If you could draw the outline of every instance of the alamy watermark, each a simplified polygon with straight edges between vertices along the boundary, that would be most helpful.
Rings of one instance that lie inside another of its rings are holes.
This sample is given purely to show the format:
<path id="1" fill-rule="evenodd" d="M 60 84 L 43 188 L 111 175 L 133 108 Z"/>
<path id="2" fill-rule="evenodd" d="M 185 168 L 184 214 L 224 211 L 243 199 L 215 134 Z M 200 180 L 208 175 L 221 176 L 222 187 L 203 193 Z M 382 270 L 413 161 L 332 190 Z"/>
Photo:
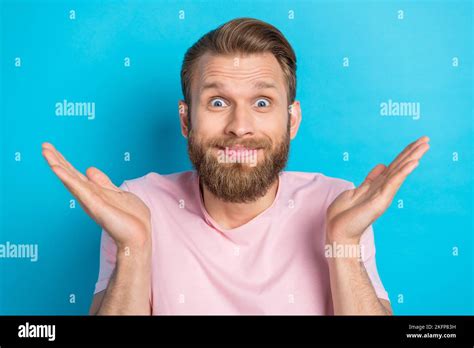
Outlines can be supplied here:
<path id="1" fill-rule="evenodd" d="M 63 117 L 85 117 L 89 120 L 95 120 L 95 102 L 72 102 L 65 99 L 61 102 L 55 103 L 55 115 Z"/>
<path id="2" fill-rule="evenodd" d="M 395 102 L 390 99 L 386 102 L 380 103 L 380 116 L 406 117 L 410 117 L 414 120 L 419 120 L 421 116 L 421 107 L 419 102 Z"/>
<path id="3" fill-rule="evenodd" d="M 55 341 L 55 324 L 45 325 L 41 325 L 31 324 L 27 321 L 24 325 L 19 325 L 18 330 L 18 338 L 46 338 L 50 341 Z"/>
<path id="4" fill-rule="evenodd" d="M 364 245 L 358 244 L 339 244 L 335 242 L 331 244 L 325 244 L 325 258 L 356 258 L 362 260 L 364 254 L 363 253 Z"/>
<path id="5" fill-rule="evenodd" d="M 252 167 L 257 166 L 257 155 L 258 149 L 252 149 L 240 148 L 236 149 L 227 147 L 226 146 L 224 150 L 220 149 L 218 151 L 218 163 L 242 163 L 247 164 Z"/>
<path id="6" fill-rule="evenodd" d="M 38 244 L 18 244 L 10 243 L 8 240 L 5 244 L 0 244 L 0 258 L 23 258 L 30 259 L 31 262 L 36 262 L 38 259 Z"/>

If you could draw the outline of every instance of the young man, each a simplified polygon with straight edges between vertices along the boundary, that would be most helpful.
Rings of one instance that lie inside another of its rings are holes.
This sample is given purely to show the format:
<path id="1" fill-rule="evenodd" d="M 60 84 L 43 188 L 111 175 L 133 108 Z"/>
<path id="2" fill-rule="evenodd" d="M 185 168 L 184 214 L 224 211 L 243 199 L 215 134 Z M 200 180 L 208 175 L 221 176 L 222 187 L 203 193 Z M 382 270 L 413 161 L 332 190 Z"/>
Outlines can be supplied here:
<path id="1" fill-rule="evenodd" d="M 231 21 L 208 33 L 189 49 L 184 58 L 181 75 L 184 99 L 178 103 L 182 135 L 188 139 L 189 156 L 196 170 L 169 175 L 153 173 L 115 186 L 104 173 L 92 167 L 82 175 L 49 143 L 43 143 L 43 153 L 52 169 L 95 221 L 102 226 L 101 259 L 99 277 L 91 310 L 93 314 L 392 314 L 389 299 L 377 272 L 372 224 L 387 209 L 402 183 L 429 147 L 427 137 L 423 137 L 408 146 L 389 166 L 378 164 L 357 189 L 351 182 L 317 173 L 285 172 L 290 140 L 296 136 L 301 120 L 301 105 L 295 100 L 296 82 L 296 57 L 289 43 L 275 27 L 256 19 L 240 18 Z"/>

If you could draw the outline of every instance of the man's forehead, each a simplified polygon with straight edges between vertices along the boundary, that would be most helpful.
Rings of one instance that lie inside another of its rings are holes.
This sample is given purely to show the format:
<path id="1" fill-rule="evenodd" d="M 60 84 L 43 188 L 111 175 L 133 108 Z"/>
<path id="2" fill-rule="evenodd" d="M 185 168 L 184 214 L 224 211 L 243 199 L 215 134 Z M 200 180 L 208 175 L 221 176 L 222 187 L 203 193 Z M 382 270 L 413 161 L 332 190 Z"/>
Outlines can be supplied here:
<path id="1" fill-rule="evenodd" d="M 225 88 L 225 79 L 238 79 L 251 81 L 251 88 L 258 89 L 277 89 L 279 84 L 283 84 L 283 72 L 276 58 L 270 53 L 259 54 L 239 55 L 215 55 L 205 54 L 199 61 L 196 77 L 201 91 L 205 89 L 216 88 Z"/>

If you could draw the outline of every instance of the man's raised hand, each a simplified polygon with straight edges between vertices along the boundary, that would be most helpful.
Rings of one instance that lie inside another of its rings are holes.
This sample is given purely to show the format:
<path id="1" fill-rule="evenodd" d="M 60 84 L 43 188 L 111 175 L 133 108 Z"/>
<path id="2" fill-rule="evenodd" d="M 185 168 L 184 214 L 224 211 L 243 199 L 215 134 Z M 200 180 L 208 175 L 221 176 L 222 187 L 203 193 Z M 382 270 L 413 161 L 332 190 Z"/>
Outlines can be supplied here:
<path id="1" fill-rule="evenodd" d="M 119 248 L 128 247 L 142 248 L 150 243 L 151 231 L 150 211 L 140 198 L 130 192 L 121 190 L 111 182 L 107 175 L 98 169 L 93 167 L 88 168 L 85 175 L 75 169 L 51 143 L 42 143 L 42 153 L 53 171 L 66 187 L 77 199 L 88 215 L 110 234 Z"/>
<path id="2" fill-rule="evenodd" d="M 423 136 L 406 147 L 392 162 L 388 167 L 380 163 L 371 170 L 362 184 L 356 188 L 342 192 L 332 203 L 327 210 L 326 214 L 327 228 L 327 236 L 330 241 L 337 241 L 341 243 L 354 244 L 358 243 L 362 234 L 368 226 L 381 216 L 390 205 L 395 195 L 406 178 L 418 165 L 421 158 L 429 148 L 429 137 Z"/>

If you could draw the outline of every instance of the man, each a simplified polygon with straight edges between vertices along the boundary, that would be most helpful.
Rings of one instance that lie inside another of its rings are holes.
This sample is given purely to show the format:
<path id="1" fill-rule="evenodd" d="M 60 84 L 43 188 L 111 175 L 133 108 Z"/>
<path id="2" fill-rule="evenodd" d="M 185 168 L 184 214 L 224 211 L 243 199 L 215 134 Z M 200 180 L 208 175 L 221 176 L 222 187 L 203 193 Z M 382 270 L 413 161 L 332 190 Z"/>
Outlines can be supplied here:
<path id="1" fill-rule="evenodd" d="M 275 27 L 256 19 L 240 18 L 226 23 L 203 37 L 186 52 L 181 73 L 184 100 L 178 102 L 182 135 L 188 139 L 189 156 L 196 170 L 168 175 L 153 173 L 115 186 L 104 173 L 92 166 L 82 175 L 49 143 L 43 143 L 43 154 L 54 172 L 79 201 L 89 215 L 102 227 L 101 265 L 90 314 L 381 314 L 391 314 L 390 301 L 377 272 L 372 224 L 387 209 L 404 180 L 413 170 L 429 147 L 426 136 L 407 146 L 389 166 L 378 164 L 357 189 L 351 182 L 317 173 L 285 172 L 290 140 L 296 136 L 301 120 L 300 102 L 296 101 L 296 57 L 289 43 Z"/>

